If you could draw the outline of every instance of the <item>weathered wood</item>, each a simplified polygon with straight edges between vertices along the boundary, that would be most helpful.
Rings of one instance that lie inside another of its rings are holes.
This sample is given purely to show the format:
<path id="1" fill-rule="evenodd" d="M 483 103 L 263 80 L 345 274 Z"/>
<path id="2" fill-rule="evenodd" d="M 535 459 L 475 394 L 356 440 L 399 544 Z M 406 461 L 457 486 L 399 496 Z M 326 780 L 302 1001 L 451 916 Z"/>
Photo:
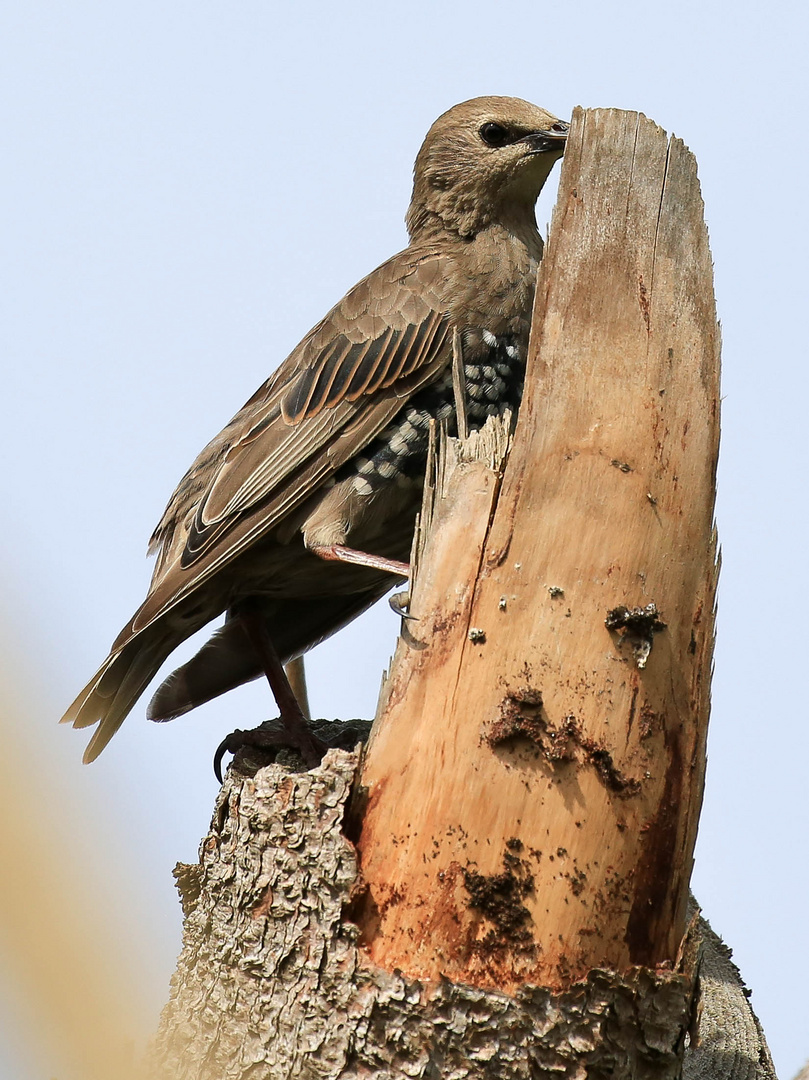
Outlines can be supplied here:
<path id="1" fill-rule="evenodd" d="M 273 764 L 247 779 L 232 769 L 218 798 L 210 831 L 201 844 L 200 863 L 178 869 L 185 913 L 183 949 L 152 1054 L 149 1080 L 517 1080 L 600 1078 L 615 1080 L 674 1080 L 678 1078 L 684 1030 L 695 1013 L 683 1076 L 716 1080 L 775 1080 L 766 1045 L 728 954 L 702 920 L 691 919 L 696 937 L 686 952 L 684 973 L 635 969 L 624 977 L 598 969 L 570 990 L 557 993 L 528 985 L 513 995 L 445 981 L 427 984 L 369 965 L 357 946 L 357 927 L 345 916 L 357 878 L 355 849 L 347 837 L 346 814 L 358 755 L 333 749 L 318 769 L 297 773 Z M 699 1008 L 692 1010 L 691 995 L 697 951 L 702 951 Z"/>
<path id="2" fill-rule="evenodd" d="M 578 110 L 574 115 L 551 232 L 539 279 L 526 392 L 501 488 L 496 469 L 460 462 L 442 484 L 401 639 L 361 775 L 368 799 L 358 843 L 365 894 L 356 911 L 368 962 L 412 978 L 458 982 L 515 993 L 526 983 L 568 988 L 596 968 L 675 965 L 681 945 L 704 771 L 717 567 L 713 515 L 719 400 L 719 340 L 712 289 L 712 268 L 694 159 L 682 143 L 636 113 Z"/>
<path id="3" fill-rule="evenodd" d="M 578 1080 L 586 1058 L 588 1075 L 623 1080 L 677 1080 L 679 1055 L 684 1020 L 690 1013 L 691 979 L 671 972 L 637 970 L 623 977 L 599 970 L 566 993 L 527 987 L 514 996 L 446 982 L 427 986 L 402 974 L 368 966 L 356 946 L 357 929 L 344 915 L 356 874 L 356 854 L 344 831 L 344 814 L 358 757 L 332 749 L 320 767 L 297 775 L 275 764 L 246 779 L 232 771 L 221 791 L 210 833 L 201 846 L 201 863 L 183 874 L 187 910 L 183 950 L 152 1055 L 151 1080 L 369 1080 L 466 1080 L 536 1080 L 541 1076 Z"/>

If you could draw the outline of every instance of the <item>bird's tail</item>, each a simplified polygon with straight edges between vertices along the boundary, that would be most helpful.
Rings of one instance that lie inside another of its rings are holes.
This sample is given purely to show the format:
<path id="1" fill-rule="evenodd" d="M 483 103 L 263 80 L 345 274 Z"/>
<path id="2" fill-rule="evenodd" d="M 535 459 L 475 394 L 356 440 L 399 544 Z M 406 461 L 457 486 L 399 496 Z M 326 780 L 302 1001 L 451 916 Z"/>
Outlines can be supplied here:
<path id="1" fill-rule="evenodd" d="M 171 720 L 225 692 L 261 676 L 263 669 L 239 619 L 230 617 L 193 658 L 175 671 L 159 686 L 147 709 L 148 719 L 160 722 Z M 382 574 L 374 586 L 361 593 L 320 597 L 317 602 L 307 604 L 299 598 L 268 600 L 264 602 L 264 615 L 268 632 L 282 663 L 298 656 L 336 632 L 368 608 L 391 588 L 389 575 Z"/>
<path id="2" fill-rule="evenodd" d="M 98 756 L 119 728 L 139 697 L 177 643 L 177 639 L 158 624 L 135 636 L 108 657 L 62 718 L 61 723 L 72 723 L 74 727 L 81 728 L 98 725 L 83 755 L 83 761 L 88 764 Z"/>

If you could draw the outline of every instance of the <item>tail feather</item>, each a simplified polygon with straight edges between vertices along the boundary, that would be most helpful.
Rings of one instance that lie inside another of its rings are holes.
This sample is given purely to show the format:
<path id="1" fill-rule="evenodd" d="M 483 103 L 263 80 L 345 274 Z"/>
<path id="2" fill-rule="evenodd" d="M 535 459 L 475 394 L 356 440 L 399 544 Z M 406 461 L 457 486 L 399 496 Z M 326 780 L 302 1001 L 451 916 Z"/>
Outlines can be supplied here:
<path id="1" fill-rule="evenodd" d="M 72 723 L 77 729 L 98 725 L 83 755 L 85 764 L 95 760 L 119 728 L 139 697 L 177 643 L 174 637 L 162 632 L 152 634 L 143 639 L 137 636 L 107 658 L 93 678 L 78 696 L 62 718 L 62 723 Z"/>
<path id="2" fill-rule="evenodd" d="M 261 676 L 263 669 L 238 619 L 230 618 L 205 644 L 194 657 L 171 674 L 158 688 L 148 706 L 147 715 L 150 720 L 161 722 L 173 719 L 225 692 Z M 347 624 L 378 600 L 391 586 L 390 579 L 382 574 L 382 580 L 366 592 L 318 598 L 316 603 L 307 604 L 299 598 L 266 600 L 264 612 L 268 632 L 275 648 L 284 663 L 300 655 Z"/>
<path id="3" fill-rule="evenodd" d="M 172 720 L 203 703 L 262 675 L 263 671 L 261 663 L 254 651 L 239 619 L 233 617 L 218 629 L 193 658 L 169 675 L 158 688 L 147 707 L 147 718 L 160 723 Z"/>

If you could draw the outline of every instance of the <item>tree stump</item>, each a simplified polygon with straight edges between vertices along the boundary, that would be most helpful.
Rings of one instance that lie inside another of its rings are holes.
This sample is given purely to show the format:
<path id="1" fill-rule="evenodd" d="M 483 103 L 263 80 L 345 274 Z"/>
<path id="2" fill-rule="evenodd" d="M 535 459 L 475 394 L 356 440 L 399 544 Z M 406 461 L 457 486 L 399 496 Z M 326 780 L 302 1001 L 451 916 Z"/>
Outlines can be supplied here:
<path id="1" fill-rule="evenodd" d="M 685 1044 L 685 1080 L 776 1080 L 766 1044 L 728 950 L 693 913 L 682 973 L 636 968 L 623 976 L 599 968 L 565 992 L 526 984 L 512 995 L 443 979 L 429 984 L 370 964 L 357 943 L 358 929 L 345 914 L 358 881 L 356 851 L 346 834 L 347 811 L 359 755 L 332 749 L 317 770 L 296 772 L 280 764 L 261 768 L 252 779 L 232 769 L 218 797 L 210 832 L 201 845 L 200 864 L 177 868 L 186 917 L 182 952 L 151 1057 L 149 1080 L 405 1080 L 537 1080 L 542 1077 L 653 1080 L 678 1077 Z M 696 969 L 701 987 L 698 999 L 692 1002 Z"/>

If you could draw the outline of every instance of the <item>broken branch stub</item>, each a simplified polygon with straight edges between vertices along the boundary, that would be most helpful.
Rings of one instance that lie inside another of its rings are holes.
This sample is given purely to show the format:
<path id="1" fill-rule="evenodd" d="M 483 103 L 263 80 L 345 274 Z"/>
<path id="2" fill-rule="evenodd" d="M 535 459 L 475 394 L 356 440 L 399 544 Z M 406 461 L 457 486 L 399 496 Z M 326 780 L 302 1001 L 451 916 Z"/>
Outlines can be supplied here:
<path id="1" fill-rule="evenodd" d="M 694 159 L 682 143 L 636 112 L 575 111 L 547 251 L 540 272 L 524 401 L 501 483 L 502 455 L 474 453 L 490 436 L 450 448 L 441 466 L 407 620 L 386 685 L 360 780 L 367 798 L 358 842 L 363 886 L 354 910 L 365 955 L 375 964 L 416 978 L 449 980 L 512 992 L 524 983 L 566 988 L 595 968 L 675 965 L 682 938 L 704 771 L 717 568 L 713 513 L 718 434 L 719 338 L 713 297 L 711 261 Z"/>

